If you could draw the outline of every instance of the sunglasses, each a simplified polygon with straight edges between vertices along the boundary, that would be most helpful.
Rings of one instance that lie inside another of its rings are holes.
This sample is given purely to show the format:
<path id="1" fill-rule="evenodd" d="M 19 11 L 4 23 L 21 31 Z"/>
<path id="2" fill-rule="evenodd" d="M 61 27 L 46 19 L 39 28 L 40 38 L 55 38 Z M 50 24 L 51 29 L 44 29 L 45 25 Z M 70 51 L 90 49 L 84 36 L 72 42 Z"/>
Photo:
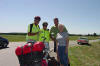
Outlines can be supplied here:
<path id="1" fill-rule="evenodd" d="M 35 19 L 35 21 L 41 21 L 39 19 Z"/>
<path id="2" fill-rule="evenodd" d="M 42 25 L 45 27 L 47 27 L 47 25 Z"/>

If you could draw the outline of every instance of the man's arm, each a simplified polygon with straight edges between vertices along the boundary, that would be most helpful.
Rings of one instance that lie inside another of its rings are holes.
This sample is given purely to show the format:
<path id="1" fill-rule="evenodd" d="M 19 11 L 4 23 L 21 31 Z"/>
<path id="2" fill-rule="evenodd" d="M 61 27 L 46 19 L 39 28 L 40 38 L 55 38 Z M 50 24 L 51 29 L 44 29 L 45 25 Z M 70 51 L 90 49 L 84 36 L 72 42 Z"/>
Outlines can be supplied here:
<path id="1" fill-rule="evenodd" d="M 50 33 L 50 38 L 54 41 L 57 39 L 53 38 L 51 34 Z"/>
<path id="2" fill-rule="evenodd" d="M 53 31 L 54 32 L 53 28 L 54 30 L 53 26 L 50 30 L 50 37 L 54 42 L 55 40 L 54 36 L 53 38 L 52 35 Z"/>
<path id="3" fill-rule="evenodd" d="M 28 32 L 28 36 L 33 36 L 39 34 L 39 32 L 34 33 Z"/>

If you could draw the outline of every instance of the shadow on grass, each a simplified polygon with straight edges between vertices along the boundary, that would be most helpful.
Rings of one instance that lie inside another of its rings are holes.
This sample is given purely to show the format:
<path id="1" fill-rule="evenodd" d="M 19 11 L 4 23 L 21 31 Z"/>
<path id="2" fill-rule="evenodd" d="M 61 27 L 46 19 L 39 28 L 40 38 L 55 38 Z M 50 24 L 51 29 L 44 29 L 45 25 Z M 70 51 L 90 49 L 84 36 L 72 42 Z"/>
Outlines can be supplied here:
<path id="1" fill-rule="evenodd" d="M 84 43 L 86 44 L 82 44 L 80 45 L 92 46 L 92 45 L 88 43 L 89 44 Z"/>
<path id="2" fill-rule="evenodd" d="M 4 47 L 0 47 L 0 50 L 9 48 L 10 47 L 5 47 L 4 49 Z"/>

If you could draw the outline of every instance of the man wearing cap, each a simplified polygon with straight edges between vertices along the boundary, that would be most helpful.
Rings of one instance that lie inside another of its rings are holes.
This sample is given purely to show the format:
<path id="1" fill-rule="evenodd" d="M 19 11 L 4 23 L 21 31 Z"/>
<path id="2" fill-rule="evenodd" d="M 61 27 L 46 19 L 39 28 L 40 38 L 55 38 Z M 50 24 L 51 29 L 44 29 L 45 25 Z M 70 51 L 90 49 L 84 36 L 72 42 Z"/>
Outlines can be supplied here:
<path id="1" fill-rule="evenodd" d="M 50 35 L 49 29 L 47 29 L 48 23 L 47 22 L 43 22 L 42 26 L 44 27 L 41 29 L 40 30 L 39 37 L 39 41 L 40 41 L 44 42 L 45 46 L 45 50 L 46 54 L 44 58 L 45 59 L 47 59 L 49 50 L 50 48 L 49 47 Z"/>
<path id="2" fill-rule="evenodd" d="M 38 41 L 40 28 L 39 29 L 39 25 L 38 25 L 41 19 L 39 16 L 35 16 L 34 19 L 34 23 L 30 24 L 29 24 L 28 28 L 28 32 L 26 38 L 28 43 L 29 42 L 34 42 Z"/>

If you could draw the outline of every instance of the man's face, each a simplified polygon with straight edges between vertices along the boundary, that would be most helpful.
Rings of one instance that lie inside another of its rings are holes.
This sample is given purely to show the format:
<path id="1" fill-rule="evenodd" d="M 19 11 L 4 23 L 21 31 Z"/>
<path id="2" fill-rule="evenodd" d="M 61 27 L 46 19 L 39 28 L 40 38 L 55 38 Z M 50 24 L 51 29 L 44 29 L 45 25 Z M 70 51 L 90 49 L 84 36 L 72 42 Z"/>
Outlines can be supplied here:
<path id="1" fill-rule="evenodd" d="M 58 19 L 55 19 L 54 22 L 55 25 L 58 25 Z"/>
<path id="2" fill-rule="evenodd" d="M 47 29 L 47 25 L 43 25 L 43 29 Z"/>
<path id="3" fill-rule="evenodd" d="M 38 25 L 40 21 L 41 20 L 36 19 L 35 22 L 36 25 Z"/>

